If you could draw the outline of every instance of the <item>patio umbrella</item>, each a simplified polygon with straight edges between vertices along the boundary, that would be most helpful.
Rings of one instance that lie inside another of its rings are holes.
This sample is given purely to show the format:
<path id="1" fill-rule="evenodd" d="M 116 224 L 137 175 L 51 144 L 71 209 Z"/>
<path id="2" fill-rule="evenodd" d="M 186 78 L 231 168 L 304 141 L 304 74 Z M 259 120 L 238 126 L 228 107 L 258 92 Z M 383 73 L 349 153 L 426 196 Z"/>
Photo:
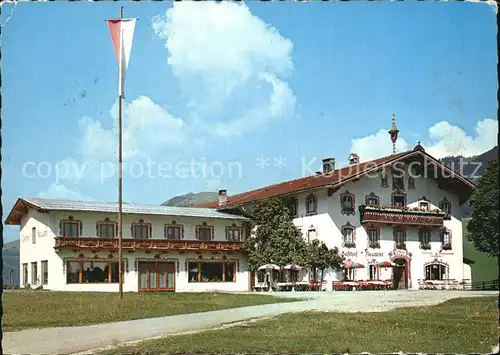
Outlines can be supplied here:
<path id="1" fill-rule="evenodd" d="M 298 271 L 302 270 L 302 267 L 298 265 L 293 264 L 287 265 L 282 269 L 294 271 Z"/>
<path id="2" fill-rule="evenodd" d="M 258 268 L 260 270 L 278 270 L 281 268 L 278 265 L 274 264 L 265 264 Z"/>
<path id="3" fill-rule="evenodd" d="M 344 269 L 348 269 L 355 268 L 353 269 L 362 268 L 366 267 L 362 264 L 355 262 L 349 261 L 344 264 Z"/>
<path id="4" fill-rule="evenodd" d="M 378 267 L 391 267 L 396 265 L 393 262 L 389 261 L 384 261 L 382 262 L 377 262 L 375 265 Z"/>

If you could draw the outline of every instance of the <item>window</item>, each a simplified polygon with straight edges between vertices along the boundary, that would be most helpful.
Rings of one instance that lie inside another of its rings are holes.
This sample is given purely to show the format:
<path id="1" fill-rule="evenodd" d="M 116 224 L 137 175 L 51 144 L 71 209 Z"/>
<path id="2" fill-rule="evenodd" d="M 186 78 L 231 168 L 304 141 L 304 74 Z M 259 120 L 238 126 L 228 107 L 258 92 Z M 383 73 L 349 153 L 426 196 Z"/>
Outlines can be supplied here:
<path id="1" fill-rule="evenodd" d="M 428 280 L 444 280 L 446 277 L 446 266 L 441 264 L 434 263 L 429 265 L 425 266 L 425 279 Z"/>
<path id="2" fill-rule="evenodd" d="M 404 190 L 405 186 L 404 185 L 404 166 L 401 164 L 395 164 L 394 168 L 391 172 L 392 178 L 393 190 Z"/>
<path id="3" fill-rule="evenodd" d="M 355 213 L 355 198 L 353 194 L 349 193 L 349 191 L 346 191 L 346 192 L 340 195 L 341 209 L 341 213 L 344 214 L 350 215 Z"/>
<path id="4" fill-rule="evenodd" d="M 119 263 L 116 261 L 67 261 L 66 266 L 66 276 L 68 284 L 83 283 L 119 283 Z M 124 270 L 122 266 L 122 275 Z"/>
<path id="5" fill-rule="evenodd" d="M 405 230 L 401 228 L 394 228 L 393 231 L 393 235 L 396 249 L 406 249 L 406 239 Z"/>
<path id="6" fill-rule="evenodd" d="M 165 231 L 165 238 L 169 240 L 180 240 L 181 238 L 181 227 L 179 226 L 168 226 L 167 224 Z"/>
<path id="7" fill-rule="evenodd" d="M 35 244 L 36 244 L 36 227 L 33 227 L 32 230 L 32 243 Z"/>
<path id="8" fill-rule="evenodd" d="M 426 201 L 423 201 L 419 202 L 419 208 L 423 210 L 428 211 L 429 209 L 429 203 Z"/>
<path id="9" fill-rule="evenodd" d="M 451 202 L 444 198 L 443 200 L 439 202 L 439 209 L 446 213 L 447 216 L 451 216 Z"/>
<path id="10" fill-rule="evenodd" d="M 382 172 L 380 176 L 381 176 L 381 187 L 386 187 L 390 186 L 388 184 L 388 179 L 386 174 L 384 173 L 386 172 Z"/>
<path id="11" fill-rule="evenodd" d="M 316 234 L 316 229 L 314 228 L 309 228 L 307 232 L 307 242 L 308 244 L 313 240 L 315 239 L 317 235 Z"/>
<path id="12" fill-rule="evenodd" d="M 369 227 L 367 230 L 368 240 L 370 249 L 371 248 L 380 248 L 380 232 L 379 228 L 373 227 Z"/>
<path id="13" fill-rule="evenodd" d="M 196 230 L 197 232 L 197 239 L 203 241 L 209 241 L 213 239 L 213 226 L 208 226 L 205 221 L 201 226 L 197 226 Z"/>
<path id="14" fill-rule="evenodd" d="M 365 204 L 368 206 L 378 206 L 379 204 L 379 197 L 372 192 L 370 194 L 365 197 Z"/>
<path id="15" fill-rule="evenodd" d="M 33 285 L 38 283 L 38 275 L 37 262 L 32 262 L 31 265 L 31 284 L 33 284 Z"/>
<path id="16" fill-rule="evenodd" d="M 41 262 L 41 269 L 42 283 L 43 285 L 47 285 L 48 283 L 48 261 L 46 260 L 42 261 Z"/>
<path id="17" fill-rule="evenodd" d="M 409 176 L 408 179 L 408 188 L 411 189 L 415 189 L 415 179 L 413 177 Z"/>
<path id="18" fill-rule="evenodd" d="M 98 237 L 101 238 L 116 238 L 117 223 L 110 221 L 109 218 L 106 218 L 105 221 L 97 223 L 97 229 Z"/>
<path id="19" fill-rule="evenodd" d="M 452 244 L 451 231 L 446 228 L 444 228 L 441 232 L 441 237 L 442 249 L 445 250 L 451 250 L 452 248 Z"/>
<path id="20" fill-rule="evenodd" d="M 369 265 L 369 280 L 380 280 L 380 268 L 379 268 L 375 265 Z"/>
<path id="21" fill-rule="evenodd" d="M 28 265 L 27 263 L 23 263 L 22 266 L 23 275 L 22 278 L 23 285 L 29 284 L 28 283 Z"/>
<path id="22" fill-rule="evenodd" d="M 294 198 L 292 198 L 286 204 L 289 211 L 291 217 L 294 218 L 298 216 L 298 200 Z"/>
<path id="23" fill-rule="evenodd" d="M 82 225 L 81 221 L 73 220 L 73 216 L 70 216 L 68 220 L 61 220 L 60 223 L 60 232 L 63 238 L 64 237 L 73 237 L 77 238 L 80 237 L 82 230 Z"/>
<path id="24" fill-rule="evenodd" d="M 355 276 L 356 269 L 352 268 L 349 268 L 344 270 L 344 279 L 347 281 L 353 281 Z"/>
<path id="25" fill-rule="evenodd" d="M 309 214 L 313 214 L 317 212 L 317 200 L 315 195 L 311 194 L 306 199 L 306 213 Z"/>
<path id="26" fill-rule="evenodd" d="M 234 225 L 231 227 L 227 227 L 226 230 L 226 240 L 231 241 L 240 241 L 241 239 L 241 228 L 237 227 Z"/>
<path id="27" fill-rule="evenodd" d="M 147 223 L 146 224 L 143 220 L 139 220 L 139 222 L 137 223 L 132 223 L 132 238 L 139 239 L 148 239 L 150 238 L 151 224 Z"/>
<path id="28" fill-rule="evenodd" d="M 231 282 L 235 281 L 235 275 L 236 263 L 232 262 L 190 262 L 188 265 L 188 277 L 189 282 Z"/>
<path id="29" fill-rule="evenodd" d="M 354 248 L 355 246 L 355 228 L 349 223 L 345 224 L 347 225 L 342 226 L 341 230 L 343 237 L 343 246 L 347 248 Z"/>
<path id="30" fill-rule="evenodd" d="M 263 283 L 265 280 L 265 274 L 267 274 L 263 271 L 259 270 L 257 272 L 257 282 L 259 283 Z"/>
<path id="31" fill-rule="evenodd" d="M 392 194 L 392 204 L 393 206 L 402 207 L 406 205 L 406 195 L 404 194 L 403 194 L 396 193 Z"/>
<path id="32" fill-rule="evenodd" d="M 423 229 L 419 231 L 419 234 L 420 248 L 426 250 L 431 249 L 431 231 L 429 230 Z"/>

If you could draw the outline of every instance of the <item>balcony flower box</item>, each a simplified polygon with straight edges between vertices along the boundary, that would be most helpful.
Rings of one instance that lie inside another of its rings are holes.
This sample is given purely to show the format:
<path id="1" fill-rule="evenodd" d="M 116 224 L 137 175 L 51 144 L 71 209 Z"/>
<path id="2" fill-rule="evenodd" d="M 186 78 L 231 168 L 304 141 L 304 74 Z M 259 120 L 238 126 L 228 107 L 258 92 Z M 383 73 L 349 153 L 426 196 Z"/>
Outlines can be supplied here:
<path id="1" fill-rule="evenodd" d="M 345 242 L 344 244 L 343 242 L 343 247 L 348 248 L 355 248 L 356 246 L 357 245 L 353 242 Z"/>
<path id="2" fill-rule="evenodd" d="M 395 243 L 395 249 L 404 250 L 406 250 L 406 243 Z"/>
<path id="3" fill-rule="evenodd" d="M 420 245 L 420 249 L 425 250 L 430 250 L 431 248 L 431 244 L 429 243 L 421 243 Z"/>
<path id="4" fill-rule="evenodd" d="M 451 243 L 445 243 L 447 244 L 442 244 L 442 250 L 451 250 L 452 248 L 452 247 Z"/>
<path id="5" fill-rule="evenodd" d="M 369 242 L 369 248 L 378 249 L 380 248 L 380 242 L 378 241 L 374 242 Z"/>

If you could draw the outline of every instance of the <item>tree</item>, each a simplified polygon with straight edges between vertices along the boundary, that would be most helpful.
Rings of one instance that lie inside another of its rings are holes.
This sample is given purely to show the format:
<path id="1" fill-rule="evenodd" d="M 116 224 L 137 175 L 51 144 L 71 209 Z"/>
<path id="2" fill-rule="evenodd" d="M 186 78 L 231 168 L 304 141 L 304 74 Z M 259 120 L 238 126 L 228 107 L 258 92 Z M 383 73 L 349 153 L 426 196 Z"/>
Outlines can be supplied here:
<path id="1" fill-rule="evenodd" d="M 318 272 L 321 272 L 321 277 L 320 281 L 323 282 L 325 270 L 329 268 L 337 269 L 341 269 L 343 261 L 343 257 L 339 253 L 337 248 L 330 249 L 326 246 L 324 242 L 315 239 L 308 245 L 307 252 L 307 260 L 306 264 L 312 272 L 314 280 L 318 280 Z"/>
<path id="2" fill-rule="evenodd" d="M 467 229 L 469 233 L 469 240 L 472 241 L 476 249 L 487 254 L 492 257 L 499 257 L 499 246 L 498 242 L 499 234 L 498 226 L 499 190 L 499 177 L 498 173 L 499 167 L 499 158 L 491 163 L 484 174 L 480 178 L 475 190 L 473 192 L 469 202 L 472 208 L 472 218 L 467 225 Z"/>
<path id="3" fill-rule="evenodd" d="M 282 201 L 276 198 L 258 202 L 255 207 L 255 215 L 256 231 L 245 241 L 245 248 L 248 254 L 248 259 L 250 271 L 256 271 L 261 265 L 272 263 L 282 266 L 289 264 L 305 265 L 307 245 L 300 230 L 294 225 L 288 209 Z"/>

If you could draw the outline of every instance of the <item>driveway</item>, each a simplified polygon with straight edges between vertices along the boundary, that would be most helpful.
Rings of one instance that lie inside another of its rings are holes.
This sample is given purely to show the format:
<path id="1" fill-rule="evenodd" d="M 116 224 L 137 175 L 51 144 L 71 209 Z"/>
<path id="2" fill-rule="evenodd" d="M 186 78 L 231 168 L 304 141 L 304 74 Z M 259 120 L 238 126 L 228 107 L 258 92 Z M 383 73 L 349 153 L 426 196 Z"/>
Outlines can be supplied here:
<path id="1" fill-rule="evenodd" d="M 339 312 L 381 312 L 400 307 L 406 307 L 438 304 L 452 298 L 481 296 L 488 295 L 499 295 L 496 291 L 365 291 L 363 292 L 276 292 L 271 294 L 282 297 L 302 297 L 304 301 L 276 304 L 271 304 L 173 316 L 76 327 L 33 329 L 16 332 L 8 332 L 3 334 L 3 349 L 5 354 L 65 354 L 83 352 L 108 346 L 150 338 L 179 333 L 220 327 L 226 324 L 258 318 L 275 316 L 283 313 L 313 310 Z"/>

